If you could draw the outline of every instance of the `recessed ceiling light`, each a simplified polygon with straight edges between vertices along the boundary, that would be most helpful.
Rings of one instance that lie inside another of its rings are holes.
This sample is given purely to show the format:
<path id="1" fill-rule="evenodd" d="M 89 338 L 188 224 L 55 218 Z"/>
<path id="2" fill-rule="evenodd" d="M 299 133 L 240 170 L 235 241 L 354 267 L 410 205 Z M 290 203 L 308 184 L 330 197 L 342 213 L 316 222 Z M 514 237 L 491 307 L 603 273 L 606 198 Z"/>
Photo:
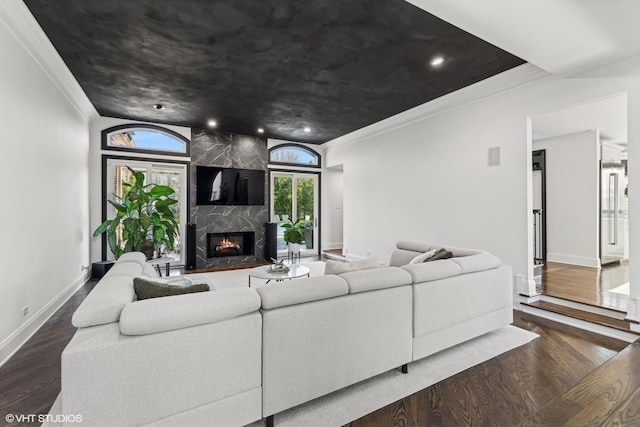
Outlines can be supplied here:
<path id="1" fill-rule="evenodd" d="M 212 119 L 210 119 L 209 121 L 208 119 L 207 125 L 210 127 L 216 127 L 217 125 L 217 121 Z"/>
<path id="2" fill-rule="evenodd" d="M 442 65 L 445 61 L 445 58 L 441 56 L 437 56 L 433 58 L 432 58 L 430 62 L 430 65 L 433 67 L 438 67 Z"/>
<path id="3" fill-rule="evenodd" d="M 306 127 L 302 130 L 306 133 L 310 133 L 311 132 L 311 128 L 310 127 Z"/>
<path id="4" fill-rule="evenodd" d="M 264 129 L 263 128 L 259 128 L 258 127 L 257 132 L 261 134 L 264 133 Z"/>
<path id="5" fill-rule="evenodd" d="M 154 104 L 153 107 L 154 109 L 159 110 L 163 110 L 166 108 L 163 105 L 158 103 L 159 104 Z"/>

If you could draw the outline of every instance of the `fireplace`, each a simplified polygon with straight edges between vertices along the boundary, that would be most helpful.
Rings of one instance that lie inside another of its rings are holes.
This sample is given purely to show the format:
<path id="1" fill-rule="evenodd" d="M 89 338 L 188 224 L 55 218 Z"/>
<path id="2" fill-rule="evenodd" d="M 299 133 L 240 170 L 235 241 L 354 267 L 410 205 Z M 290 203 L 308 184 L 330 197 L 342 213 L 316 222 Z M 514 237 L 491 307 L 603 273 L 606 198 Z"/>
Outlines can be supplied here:
<path id="1" fill-rule="evenodd" d="M 255 232 L 226 232 L 224 233 L 207 233 L 207 257 L 211 258 L 252 255 L 254 254 L 255 239 Z"/>

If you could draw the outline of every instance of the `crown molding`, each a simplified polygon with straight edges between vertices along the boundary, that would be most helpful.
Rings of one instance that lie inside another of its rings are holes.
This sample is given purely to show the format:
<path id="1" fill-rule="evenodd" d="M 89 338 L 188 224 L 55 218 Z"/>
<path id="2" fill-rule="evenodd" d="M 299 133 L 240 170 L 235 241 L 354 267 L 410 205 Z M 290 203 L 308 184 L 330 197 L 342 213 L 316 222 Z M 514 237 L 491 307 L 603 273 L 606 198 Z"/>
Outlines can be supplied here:
<path id="1" fill-rule="evenodd" d="M 548 72 L 528 63 L 519 66 L 453 92 L 360 129 L 327 142 L 322 145 L 327 151 L 356 143 L 361 141 L 411 124 L 495 95 L 532 82 L 552 76 Z"/>
<path id="2" fill-rule="evenodd" d="M 60 90 L 87 120 L 91 120 L 100 116 L 46 35 L 22 0 L 1 0 L 0 5 L 0 20 L 7 28 Z"/>

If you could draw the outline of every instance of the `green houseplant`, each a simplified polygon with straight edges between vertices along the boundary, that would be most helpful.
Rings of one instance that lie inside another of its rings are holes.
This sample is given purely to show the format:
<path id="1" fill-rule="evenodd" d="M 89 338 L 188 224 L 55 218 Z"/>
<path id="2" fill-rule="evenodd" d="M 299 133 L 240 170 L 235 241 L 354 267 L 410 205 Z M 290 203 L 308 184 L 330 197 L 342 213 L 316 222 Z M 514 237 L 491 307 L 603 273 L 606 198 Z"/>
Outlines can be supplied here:
<path id="1" fill-rule="evenodd" d="M 116 217 L 105 221 L 94 231 L 93 236 L 97 237 L 103 233 L 107 233 L 107 240 L 111 251 L 117 259 L 124 253 L 140 250 L 144 252 L 148 259 L 152 257 L 154 245 L 166 245 L 167 249 L 173 250 L 174 240 L 178 232 L 178 222 L 169 206 L 179 202 L 169 197 L 176 192 L 169 186 L 151 184 L 145 185 L 145 179 L 144 174 L 127 166 L 131 174 L 130 182 L 122 182 L 124 190 L 122 197 L 114 195 L 117 200 L 107 200 L 116 210 Z M 121 242 L 117 241 L 119 231 L 121 235 Z"/>
<path id="2" fill-rule="evenodd" d="M 302 242 L 305 225 L 303 221 L 300 218 L 293 222 L 290 220 L 281 225 L 284 229 L 283 238 L 285 242 L 288 246 L 290 252 L 296 253 L 300 252 L 300 246 Z"/>

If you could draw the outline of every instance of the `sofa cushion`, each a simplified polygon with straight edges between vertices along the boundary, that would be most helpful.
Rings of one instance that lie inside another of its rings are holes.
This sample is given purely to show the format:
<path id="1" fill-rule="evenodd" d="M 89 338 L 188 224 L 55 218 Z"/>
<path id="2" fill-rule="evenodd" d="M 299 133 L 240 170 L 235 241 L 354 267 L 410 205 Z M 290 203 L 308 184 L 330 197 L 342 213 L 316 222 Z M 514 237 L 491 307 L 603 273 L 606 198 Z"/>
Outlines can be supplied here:
<path id="1" fill-rule="evenodd" d="M 413 258 L 409 263 L 410 264 L 414 264 L 421 263 L 426 261 L 435 255 L 437 251 L 435 250 L 432 250 L 425 252 L 418 255 Z"/>
<path id="2" fill-rule="evenodd" d="M 123 308 L 134 300 L 135 295 L 132 283 L 133 278 L 125 276 L 118 276 L 116 277 L 103 277 L 85 299 L 74 313 L 72 317 L 72 324 L 76 327 L 87 327 L 116 322 L 120 319 L 120 315 Z"/>
<path id="3" fill-rule="evenodd" d="M 480 254 L 469 256 L 452 258 L 451 260 L 459 265 L 462 269 L 463 274 L 470 273 L 492 269 L 500 267 L 502 264 L 501 260 L 497 257 L 488 253 L 480 253 Z"/>
<path id="4" fill-rule="evenodd" d="M 148 263 L 145 263 L 142 274 L 143 276 L 155 278 L 160 277 L 159 274 L 154 266 Z"/>
<path id="5" fill-rule="evenodd" d="M 350 294 L 407 285 L 412 284 L 412 276 L 406 271 L 397 267 L 382 267 L 374 270 L 376 271 L 366 270 L 354 271 L 341 274 L 340 277 L 346 281 L 349 289 Z"/>
<path id="6" fill-rule="evenodd" d="M 298 304 L 346 295 L 349 291 L 346 281 L 342 277 L 335 275 L 322 276 L 298 279 L 268 284 L 255 289 L 261 297 L 263 309 L 272 309 L 280 307 Z"/>
<path id="7" fill-rule="evenodd" d="M 130 252 L 122 254 L 118 259 L 119 264 L 120 263 L 125 262 L 135 262 L 143 266 L 148 263 L 145 255 L 141 252 L 136 251 L 134 252 Z"/>
<path id="8" fill-rule="evenodd" d="M 120 332 L 125 335 L 145 335 L 223 321 L 257 311 L 260 306 L 260 298 L 255 290 L 247 288 L 233 288 L 212 292 L 178 295 L 165 298 L 157 298 L 140 301 L 129 304 L 123 309 L 120 319 Z"/>
<path id="9" fill-rule="evenodd" d="M 445 278 L 462 274 L 462 267 L 451 259 L 439 260 L 432 262 L 402 266 L 401 268 L 407 271 L 412 277 L 414 284 L 422 282 L 426 282 Z"/>
<path id="10" fill-rule="evenodd" d="M 353 271 L 376 268 L 379 267 L 377 258 L 369 258 L 371 259 L 366 259 L 347 262 L 344 262 L 332 260 L 327 260 L 325 263 L 325 275 L 335 275 Z"/>
<path id="11" fill-rule="evenodd" d="M 164 279 L 159 278 L 137 277 L 133 279 L 134 289 L 138 300 L 142 300 L 146 299 L 200 292 L 211 290 L 207 284 L 194 284 L 192 280 L 183 276 Z"/>

